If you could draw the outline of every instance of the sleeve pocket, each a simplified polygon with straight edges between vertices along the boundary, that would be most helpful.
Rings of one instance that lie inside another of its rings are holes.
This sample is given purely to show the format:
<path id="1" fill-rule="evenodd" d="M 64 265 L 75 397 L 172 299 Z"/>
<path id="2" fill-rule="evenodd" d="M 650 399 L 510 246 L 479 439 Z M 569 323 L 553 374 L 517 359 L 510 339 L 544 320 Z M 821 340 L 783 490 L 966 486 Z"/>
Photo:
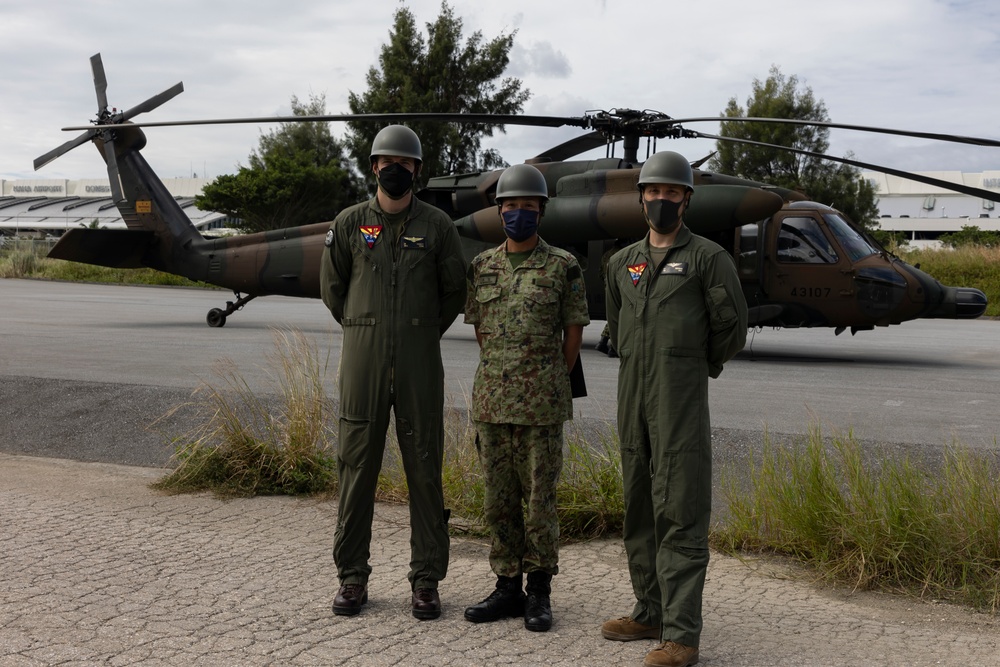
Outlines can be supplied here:
<path id="1" fill-rule="evenodd" d="M 737 320 L 738 316 L 731 299 L 722 285 L 717 285 L 708 288 L 707 299 L 711 322 L 711 329 L 713 332 L 727 329 L 733 326 Z"/>

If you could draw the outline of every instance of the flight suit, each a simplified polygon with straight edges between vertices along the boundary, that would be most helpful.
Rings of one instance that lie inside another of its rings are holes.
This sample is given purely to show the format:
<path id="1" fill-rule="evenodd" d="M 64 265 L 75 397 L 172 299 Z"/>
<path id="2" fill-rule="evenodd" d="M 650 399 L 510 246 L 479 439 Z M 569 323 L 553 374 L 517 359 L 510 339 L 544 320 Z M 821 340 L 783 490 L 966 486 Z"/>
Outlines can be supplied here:
<path id="1" fill-rule="evenodd" d="M 648 237 L 616 253 L 609 263 L 606 293 L 611 340 L 620 357 L 617 421 L 620 437 L 626 505 L 623 531 L 633 589 L 637 601 L 631 618 L 644 625 L 661 626 L 661 639 L 697 648 L 702 626 L 702 594 L 709 557 L 708 538 L 711 504 L 711 439 L 708 393 L 708 377 L 718 377 L 724 364 L 746 344 L 747 308 L 733 260 L 720 246 L 682 227 L 660 267 L 652 265 Z"/>
<path id="2" fill-rule="evenodd" d="M 395 239 L 375 198 L 343 210 L 331 224 L 321 265 L 321 296 L 344 332 L 339 372 L 339 442 L 337 455 L 340 490 L 334 557 L 341 583 L 367 584 L 375 488 L 382 462 L 390 410 L 394 413 L 402 462 L 408 486 L 411 533 L 411 567 L 408 577 L 413 588 L 435 588 L 447 571 L 449 540 L 442 491 L 443 437 L 443 369 L 439 339 L 461 311 L 466 291 L 466 265 L 457 231 L 446 214 L 414 197 Z"/>
<path id="3" fill-rule="evenodd" d="M 572 401 L 569 375 L 563 351 L 564 328 L 589 323 L 583 276 L 579 264 L 569 252 L 550 246 L 540 239 L 530 256 L 513 269 L 503 246 L 478 254 L 470 267 L 465 322 L 477 326 L 483 344 L 473 386 L 472 416 L 477 428 L 477 445 L 486 480 L 485 515 L 492 532 L 491 567 L 497 576 L 516 577 L 525 572 L 557 573 L 559 523 L 556 511 L 556 489 L 563 458 L 563 421 L 572 418 Z"/>

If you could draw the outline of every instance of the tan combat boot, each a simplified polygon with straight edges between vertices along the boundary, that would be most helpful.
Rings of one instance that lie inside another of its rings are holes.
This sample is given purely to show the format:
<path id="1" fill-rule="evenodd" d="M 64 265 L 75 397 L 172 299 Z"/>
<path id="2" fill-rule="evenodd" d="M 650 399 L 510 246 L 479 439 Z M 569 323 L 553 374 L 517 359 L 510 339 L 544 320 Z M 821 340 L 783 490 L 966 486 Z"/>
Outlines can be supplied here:
<path id="1" fill-rule="evenodd" d="M 631 641 L 641 639 L 659 639 L 660 635 L 660 627 L 643 625 L 628 616 L 616 619 L 607 621 L 603 624 L 601 629 L 602 635 L 605 639 L 617 641 Z"/>
<path id="2" fill-rule="evenodd" d="M 689 667 L 696 664 L 699 659 L 699 648 L 687 646 L 670 641 L 666 641 L 648 653 L 644 660 L 644 667 Z"/>

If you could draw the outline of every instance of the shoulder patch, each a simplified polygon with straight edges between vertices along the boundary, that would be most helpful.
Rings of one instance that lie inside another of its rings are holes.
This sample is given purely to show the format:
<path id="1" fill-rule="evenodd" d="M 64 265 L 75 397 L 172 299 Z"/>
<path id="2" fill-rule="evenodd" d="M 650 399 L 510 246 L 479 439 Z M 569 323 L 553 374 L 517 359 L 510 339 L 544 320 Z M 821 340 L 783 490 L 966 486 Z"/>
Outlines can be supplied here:
<path id="1" fill-rule="evenodd" d="M 325 246 L 330 248 L 333 244 L 334 238 L 334 232 L 331 228 L 327 233 L 325 239 Z"/>

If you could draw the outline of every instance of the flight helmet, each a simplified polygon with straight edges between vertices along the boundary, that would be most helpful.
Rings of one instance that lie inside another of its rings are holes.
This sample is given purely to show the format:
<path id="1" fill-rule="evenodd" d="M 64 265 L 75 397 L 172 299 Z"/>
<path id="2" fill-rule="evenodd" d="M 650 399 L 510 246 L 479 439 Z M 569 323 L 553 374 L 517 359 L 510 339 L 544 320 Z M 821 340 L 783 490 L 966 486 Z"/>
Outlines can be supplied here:
<path id="1" fill-rule="evenodd" d="M 666 151 L 653 154 L 643 165 L 640 171 L 638 182 L 640 192 L 644 185 L 653 183 L 662 184 L 673 184 L 685 186 L 689 191 L 693 191 L 693 171 L 687 159 L 678 153 L 671 151 Z"/>
<path id="2" fill-rule="evenodd" d="M 549 199 L 548 188 L 544 176 L 536 167 L 528 164 L 517 164 L 509 167 L 501 174 L 497 186 L 495 198 L 498 202 L 503 199 L 517 197 L 540 197 L 543 204 Z"/>
<path id="3" fill-rule="evenodd" d="M 422 151 L 419 138 L 413 130 L 403 125 L 389 125 L 378 132 L 372 144 L 370 156 L 370 160 L 373 164 L 378 157 L 384 155 L 406 157 L 422 162 Z"/>

